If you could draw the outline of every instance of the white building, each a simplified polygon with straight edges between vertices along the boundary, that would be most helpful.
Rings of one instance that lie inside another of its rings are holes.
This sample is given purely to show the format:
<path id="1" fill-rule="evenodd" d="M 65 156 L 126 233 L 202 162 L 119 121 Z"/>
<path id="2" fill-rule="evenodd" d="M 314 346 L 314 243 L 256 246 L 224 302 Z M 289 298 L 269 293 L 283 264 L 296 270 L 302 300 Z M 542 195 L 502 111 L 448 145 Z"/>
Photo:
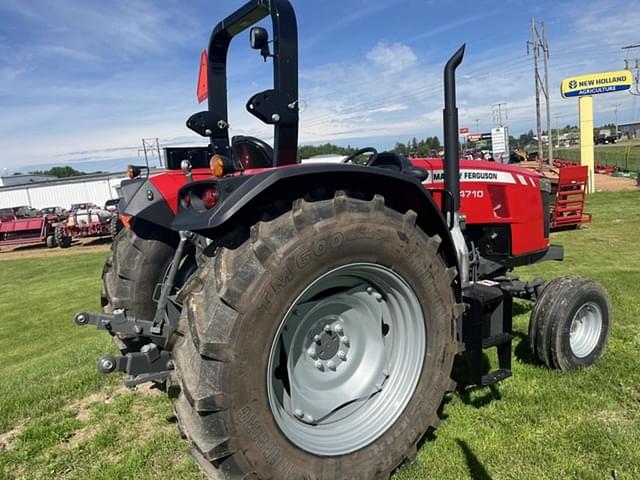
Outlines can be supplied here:
<path id="1" fill-rule="evenodd" d="M 55 206 L 69 208 L 71 204 L 89 202 L 102 206 L 107 200 L 117 198 L 118 194 L 116 190 L 122 180 L 126 179 L 126 173 L 114 173 L 85 175 L 76 177 L 45 179 L 49 181 L 39 181 L 29 182 L 17 185 L 13 184 L 0 186 L 0 208 L 4 208 L 25 205 L 38 209 Z M 32 177 L 28 175 L 17 175 L 14 177 Z M 14 176 L 3 177 L 3 181 L 8 178 L 13 180 Z"/>
<path id="2" fill-rule="evenodd" d="M 29 184 L 49 181 L 58 179 L 54 176 L 44 175 L 28 175 L 16 174 L 18 175 L 4 176 L 0 176 L 0 187 L 7 186 L 27 185 Z"/>

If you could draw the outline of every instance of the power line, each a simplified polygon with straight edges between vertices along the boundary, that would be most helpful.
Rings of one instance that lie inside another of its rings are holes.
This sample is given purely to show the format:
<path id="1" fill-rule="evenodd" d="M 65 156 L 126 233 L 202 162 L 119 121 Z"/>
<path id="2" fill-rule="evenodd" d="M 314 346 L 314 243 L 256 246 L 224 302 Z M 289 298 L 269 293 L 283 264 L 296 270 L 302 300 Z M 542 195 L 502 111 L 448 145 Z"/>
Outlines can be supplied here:
<path id="1" fill-rule="evenodd" d="M 305 129 L 313 128 L 342 121 L 346 121 L 364 115 L 373 110 L 390 106 L 394 103 L 412 100 L 413 102 L 425 100 L 440 92 L 442 88 L 442 81 L 418 88 L 406 90 L 395 95 L 380 97 L 372 99 L 367 92 L 356 98 L 356 102 L 338 111 L 326 112 L 317 116 L 310 118 L 308 122 L 302 121 Z M 513 68 L 528 61 L 526 57 L 516 56 L 508 59 L 500 64 L 502 68 L 496 69 L 490 65 L 484 66 L 464 73 L 464 78 L 469 78 L 476 82 L 488 78 L 503 75 L 510 75 L 524 73 L 518 68 Z M 575 59 L 575 51 L 584 49 L 590 53 L 613 53 L 614 46 L 596 50 L 584 47 L 575 50 L 555 54 L 553 58 L 558 59 L 568 57 Z M 359 85 L 366 87 L 365 91 L 374 89 L 378 80 L 376 76 L 372 75 L 371 80 Z M 582 62 L 566 62 L 562 66 L 562 70 L 569 69 L 574 66 L 582 65 Z M 530 108 L 523 105 L 523 107 L 511 107 L 512 110 Z M 461 114 L 464 114 L 464 108 L 461 108 Z"/>
<path id="2" fill-rule="evenodd" d="M 366 94 L 359 95 L 362 101 L 352 104 L 348 107 L 339 111 L 333 112 L 328 112 L 314 118 L 304 127 L 309 127 L 323 125 L 329 121 L 334 122 L 341 119 L 348 120 L 348 116 L 355 114 L 361 115 L 366 113 L 371 110 L 390 105 L 391 102 L 398 102 L 406 100 L 419 100 L 426 99 L 428 95 L 439 93 L 442 87 L 442 83 L 438 82 L 431 85 L 415 89 L 409 90 L 390 96 L 385 96 L 384 99 L 372 103 L 370 95 Z M 505 62 L 501 62 L 502 69 L 496 69 L 491 66 L 474 70 L 476 71 L 465 72 L 464 77 L 471 77 L 476 82 L 490 76 L 498 76 L 501 74 L 507 74 L 520 73 L 520 71 L 512 68 L 518 64 L 527 62 L 527 58 L 516 57 Z M 371 89 L 375 88 L 377 83 L 375 76 L 371 76 L 373 79 L 359 86 L 367 88 L 371 82 Z M 553 58 L 574 57 L 574 52 L 567 52 L 556 56 Z M 577 63 L 568 63 L 563 66 L 568 69 L 574 65 L 582 65 L 582 61 Z M 600 51 L 602 53 L 609 53 L 611 49 L 607 48 Z M 589 53 L 594 53 L 594 49 L 589 49 Z"/>

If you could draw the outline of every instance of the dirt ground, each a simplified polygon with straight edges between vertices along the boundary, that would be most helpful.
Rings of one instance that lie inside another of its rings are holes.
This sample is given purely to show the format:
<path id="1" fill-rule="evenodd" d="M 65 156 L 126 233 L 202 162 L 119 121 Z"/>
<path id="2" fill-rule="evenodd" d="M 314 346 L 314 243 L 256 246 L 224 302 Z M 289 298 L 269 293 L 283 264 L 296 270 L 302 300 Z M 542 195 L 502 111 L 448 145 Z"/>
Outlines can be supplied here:
<path id="1" fill-rule="evenodd" d="M 609 175 L 599 174 L 595 174 L 595 185 L 596 191 L 616 191 L 633 190 L 640 191 L 640 189 L 637 185 L 635 178 L 621 177 L 614 177 Z"/>
<path id="2" fill-rule="evenodd" d="M 69 256 L 87 253 L 93 253 L 102 252 L 107 253 L 111 246 L 111 238 L 105 238 L 101 239 L 93 238 L 75 240 L 69 248 L 64 249 L 58 248 L 47 248 L 42 244 L 19 246 L 21 245 L 0 247 L 0 261 L 36 257 Z"/>

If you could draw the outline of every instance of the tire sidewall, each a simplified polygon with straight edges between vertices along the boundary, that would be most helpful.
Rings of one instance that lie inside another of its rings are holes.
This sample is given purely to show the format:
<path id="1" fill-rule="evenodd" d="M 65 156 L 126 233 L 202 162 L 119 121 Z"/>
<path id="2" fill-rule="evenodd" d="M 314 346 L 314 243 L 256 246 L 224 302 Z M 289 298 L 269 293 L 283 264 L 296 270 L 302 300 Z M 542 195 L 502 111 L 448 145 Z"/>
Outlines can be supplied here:
<path id="1" fill-rule="evenodd" d="M 566 301 L 561 300 L 555 313 L 561 318 L 557 325 L 557 330 L 554 334 L 559 363 L 562 368 L 572 369 L 585 367 L 594 364 L 603 354 L 605 350 L 610 328 L 610 308 L 607 300 L 600 290 L 593 285 L 587 285 L 586 288 L 580 288 Z M 570 346 L 570 331 L 572 320 L 581 307 L 588 302 L 597 304 L 602 314 L 602 325 L 598 342 L 590 354 L 581 358 L 576 356 Z"/>
<path id="2" fill-rule="evenodd" d="M 327 467 L 327 460 L 306 452 L 291 444 L 277 426 L 270 411 L 266 383 L 270 351 L 274 337 L 289 307 L 306 287 L 320 276 L 342 265 L 360 262 L 376 263 L 393 269 L 413 288 L 423 311 L 426 334 L 426 353 L 418 384 L 404 412 L 385 434 L 366 447 L 344 457 L 332 457 L 332 463 L 341 465 L 337 472 L 363 472 L 363 478 L 371 474 L 371 466 L 379 465 L 381 469 L 395 467 L 435 420 L 436 413 L 448 385 L 453 357 L 454 327 L 452 318 L 453 294 L 444 273 L 444 265 L 437 255 L 425 255 L 428 238 L 412 226 L 405 232 L 400 214 L 394 225 L 372 223 L 369 217 L 347 216 L 347 220 L 332 218 L 300 232 L 297 240 L 283 247 L 264 267 L 265 273 L 257 277 L 241 298 L 234 351 L 242 354 L 230 369 L 232 420 L 243 445 L 248 446 L 245 453 L 252 463 L 267 467 L 258 471 L 273 471 L 276 478 L 297 478 L 305 473 Z"/>
<path id="3" fill-rule="evenodd" d="M 154 296 L 157 292 L 158 284 L 163 282 L 171 264 L 175 250 L 173 246 L 148 233 L 143 226 L 135 224 L 130 228 L 124 229 L 117 235 L 112 244 L 112 258 L 106 260 L 103 272 L 103 308 L 107 311 L 111 311 L 115 308 L 122 308 L 138 318 L 147 319 L 153 319 L 157 306 Z"/>

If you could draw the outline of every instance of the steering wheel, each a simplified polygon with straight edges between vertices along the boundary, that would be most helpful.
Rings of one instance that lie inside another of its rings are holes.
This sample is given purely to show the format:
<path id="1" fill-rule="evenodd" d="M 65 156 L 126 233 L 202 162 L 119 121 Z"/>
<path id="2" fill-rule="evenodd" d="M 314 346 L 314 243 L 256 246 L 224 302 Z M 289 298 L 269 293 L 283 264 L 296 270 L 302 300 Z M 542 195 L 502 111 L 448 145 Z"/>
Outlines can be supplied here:
<path id="1" fill-rule="evenodd" d="M 358 150 L 343 160 L 343 163 L 351 163 L 356 158 L 360 155 L 367 153 L 372 153 L 366 164 L 368 167 L 378 156 L 378 152 L 375 148 L 371 147 L 366 147 Z"/>

